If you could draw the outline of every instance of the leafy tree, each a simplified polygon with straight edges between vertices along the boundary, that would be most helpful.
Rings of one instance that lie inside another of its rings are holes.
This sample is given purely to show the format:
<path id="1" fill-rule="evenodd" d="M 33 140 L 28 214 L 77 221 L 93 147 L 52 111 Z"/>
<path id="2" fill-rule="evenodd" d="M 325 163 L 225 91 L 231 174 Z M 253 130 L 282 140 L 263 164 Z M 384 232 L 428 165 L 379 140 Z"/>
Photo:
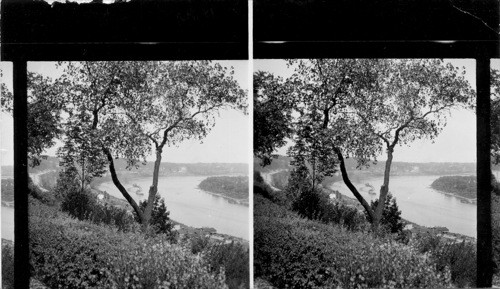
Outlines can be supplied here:
<path id="1" fill-rule="evenodd" d="M 427 138 L 433 140 L 446 124 L 447 111 L 459 105 L 471 107 L 473 93 L 468 83 L 460 73 L 459 69 L 440 60 L 376 60 L 366 59 L 356 60 L 350 59 L 332 60 L 316 59 L 314 60 L 293 60 L 288 63 L 295 68 L 295 73 L 285 83 L 291 90 L 290 96 L 296 104 L 293 113 L 297 115 L 293 123 L 295 144 L 288 152 L 297 162 L 301 163 L 320 176 L 331 176 L 339 166 L 344 182 L 364 208 L 375 229 L 379 226 L 389 186 L 390 172 L 394 151 L 397 145 L 406 145 L 417 139 Z M 351 183 L 343 159 L 350 157 L 357 158 L 358 168 L 377 161 L 377 155 L 386 154 L 384 181 L 380 189 L 379 202 L 374 210 Z"/>
<path id="2" fill-rule="evenodd" d="M 246 111 L 245 93 L 239 87 L 233 76 L 234 71 L 229 71 L 218 64 L 212 64 L 207 61 L 191 62 L 96 62 L 70 63 L 65 66 L 65 72 L 59 81 L 64 85 L 64 95 L 67 102 L 66 109 L 68 116 L 66 130 L 76 134 L 67 134 L 68 142 L 80 152 L 86 151 L 89 157 L 83 156 L 87 165 L 92 158 L 93 175 L 98 175 L 99 169 L 104 163 L 108 164 L 113 182 L 133 208 L 143 226 L 148 226 L 157 192 L 159 172 L 164 147 L 180 144 L 183 140 L 195 138 L 202 140 L 215 124 L 215 117 L 222 108 L 234 108 Z M 146 157 L 154 152 L 156 157 L 151 186 L 149 192 L 147 206 L 142 210 L 119 181 L 114 165 L 114 159 L 123 158 L 127 160 L 127 168 L 138 167 L 141 162 L 145 163 Z"/>
<path id="3" fill-rule="evenodd" d="M 62 101 L 60 87 L 58 83 L 49 78 L 36 73 L 28 72 L 28 112 L 27 119 L 28 141 L 28 157 L 30 166 L 34 167 L 39 165 L 42 160 L 46 158 L 43 154 L 44 150 L 51 147 L 55 144 L 55 139 L 61 135 L 61 126 L 60 128 Z M 2 92 L 1 105 L 4 110 L 10 114 L 13 114 L 13 94 L 9 91 L 4 83 L 0 83 L 0 89 Z M 0 77 L 4 74 L 0 70 Z"/>
<path id="4" fill-rule="evenodd" d="M 59 173 L 54 191 L 55 197 L 61 201 L 65 198 L 69 191 L 70 192 L 77 191 L 81 191 L 81 188 L 79 184 L 78 177 L 78 173 L 77 169 L 73 166 L 68 166 L 63 168 Z"/>
<path id="5" fill-rule="evenodd" d="M 286 143 L 286 138 L 291 135 L 291 129 L 288 123 L 292 120 L 291 111 L 291 103 L 287 103 L 287 87 L 283 85 L 283 81 L 280 77 L 276 77 L 270 73 L 259 71 L 254 74 L 254 144 L 254 155 L 261 159 L 261 165 L 269 165 L 274 157 L 278 157 L 273 153 L 276 148 L 283 147 Z"/>
<path id="6" fill-rule="evenodd" d="M 300 166 L 300 165 L 293 168 L 290 174 L 287 185 L 285 189 L 287 196 L 288 203 L 284 204 L 288 207 L 293 206 L 301 196 L 303 192 L 307 192 L 312 191 L 312 187 L 308 170 L 305 166 Z"/>
<path id="7" fill-rule="evenodd" d="M 60 166 L 62 167 L 69 168 L 76 173 L 76 177 L 79 179 L 81 191 L 85 190 L 86 186 L 89 185 L 94 177 L 99 177 L 105 173 L 106 160 L 102 156 L 102 149 L 99 145 L 99 142 L 94 138 L 82 138 L 80 133 L 82 129 L 80 125 L 67 125 L 69 131 L 66 132 L 66 135 L 64 145 L 58 149 L 57 154 L 60 160 Z"/>

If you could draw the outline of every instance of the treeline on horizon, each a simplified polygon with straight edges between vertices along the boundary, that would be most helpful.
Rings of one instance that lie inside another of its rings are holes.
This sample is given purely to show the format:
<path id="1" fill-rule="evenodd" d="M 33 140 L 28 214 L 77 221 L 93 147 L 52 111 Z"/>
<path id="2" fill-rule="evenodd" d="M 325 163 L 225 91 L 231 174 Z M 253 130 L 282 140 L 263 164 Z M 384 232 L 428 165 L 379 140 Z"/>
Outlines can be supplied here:
<path id="1" fill-rule="evenodd" d="M 238 199 L 248 200 L 249 196 L 249 181 L 248 177 L 244 176 L 218 176 L 216 177 L 209 177 L 204 180 L 199 184 L 199 188 L 205 191 L 223 195 L 229 197 L 233 198 Z"/>
<path id="2" fill-rule="evenodd" d="M 434 181 L 431 185 L 433 189 L 441 191 L 447 193 L 455 194 L 462 197 L 469 198 L 477 198 L 477 181 L 476 176 L 442 176 Z"/>
<path id="3" fill-rule="evenodd" d="M 248 174 L 248 164 L 242 163 L 180 163 L 162 162 L 160 168 L 160 175 L 194 175 L 239 174 Z M 59 170 L 59 160 L 57 157 L 49 156 L 41 162 L 38 166 L 29 168 L 30 173 L 35 173 L 48 170 Z M 130 172 L 139 174 L 140 175 L 149 175 L 153 173 L 154 166 L 154 162 L 149 162 L 144 165 L 140 165 L 138 169 L 132 168 Z M 127 168 L 127 162 L 123 159 L 117 159 L 115 162 L 115 167 L 118 172 L 122 172 L 129 171 Z M 13 165 L 9 166 L 1 166 L 2 176 L 13 177 Z"/>
<path id="4" fill-rule="evenodd" d="M 476 163 L 446 162 L 430 162 L 426 163 L 420 162 L 393 162 L 391 168 L 391 174 L 403 174 L 407 173 L 422 174 L 443 174 L 466 173 L 476 173 Z M 279 155 L 276 159 L 275 157 L 270 165 L 262 166 L 258 158 L 254 158 L 254 170 L 265 173 L 292 169 L 291 157 Z M 345 165 L 347 170 L 377 174 L 383 174 L 385 165 L 385 161 L 379 161 L 375 164 L 371 163 L 369 167 L 361 170 L 357 169 L 357 160 L 354 158 L 345 158 Z M 500 166 L 492 166 L 492 169 L 500 169 Z"/>

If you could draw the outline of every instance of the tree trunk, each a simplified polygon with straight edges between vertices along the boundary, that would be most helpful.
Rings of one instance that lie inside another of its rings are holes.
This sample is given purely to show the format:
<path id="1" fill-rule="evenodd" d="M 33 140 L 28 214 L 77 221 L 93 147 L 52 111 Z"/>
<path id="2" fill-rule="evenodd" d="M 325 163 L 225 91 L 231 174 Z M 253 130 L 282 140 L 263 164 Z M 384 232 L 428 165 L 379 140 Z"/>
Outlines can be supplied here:
<path id="1" fill-rule="evenodd" d="M 112 178 L 114 184 L 133 208 L 135 212 L 138 216 L 142 224 L 143 222 L 144 224 L 144 215 L 135 201 L 129 194 L 118 179 L 114 165 L 113 157 L 112 157 L 111 153 L 108 149 L 104 149 L 104 151 L 107 157 L 109 164 L 109 168 Z"/>
<path id="2" fill-rule="evenodd" d="M 157 148 L 156 151 L 156 158 L 154 167 L 153 178 L 153 182 L 149 189 L 147 206 L 146 207 L 144 212 L 143 227 L 147 227 L 151 218 L 153 208 L 155 199 L 157 192 L 158 182 L 159 176 L 159 172 L 161 161 L 162 155 L 162 148 Z"/>
<path id="3" fill-rule="evenodd" d="M 343 156 L 340 150 L 341 149 L 335 148 L 335 153 L 336 153 L 340 163 L 340 167 L 343 180 L 346 185 L 354 195 L 364 208 L 368 215 L 369 220 L 373 225 L 373 222 L 375 218 L 375 214 L 368 203 L 358 191 L 354 185 L 353 185 L 348 176 Z"/>
<path id="4" fill-rule="evenodd" d="M 374 229 L 378 229 L 379 224 L 382 217 L 383 211 L 385 204 L 386 197 L 388 193 L 389 189 L 389 182 L 390 172 L 393 156 L 393 147 L 391 146 L 387 148 L 387 155 L 388 157 L 386 163 L 385 162 L 384 180 L 383 184 L 380 189 L 379 201 L 377 207 L 376 207 L 373 221 L 373 225 Z"/>

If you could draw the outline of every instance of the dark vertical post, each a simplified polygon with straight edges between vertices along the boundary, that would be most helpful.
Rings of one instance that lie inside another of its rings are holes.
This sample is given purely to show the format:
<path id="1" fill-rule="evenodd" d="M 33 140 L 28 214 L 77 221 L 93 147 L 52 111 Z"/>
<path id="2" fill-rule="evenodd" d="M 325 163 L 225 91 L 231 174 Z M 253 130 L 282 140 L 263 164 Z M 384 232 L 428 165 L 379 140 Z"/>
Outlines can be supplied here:
<path id="1" fill-rule="evenodd" d="M 476 287 L 492 287 L 493 264 L 492 255 L 492 235 L 491 212 L 491 194 L 492 190 L 491 186 L 490 149 L 491 145 L 490 132 L 490 62 L 489 58 L 478 58 L 476 61 L 476 69 L 477 103 L 476 113 L 477 123 L 477 133 L 476 137 L 477 143 L 477 278 Z"/>
<path id="2" fill-rule="evenodd" d="M 29 235 L 28 228 L 28 165 L 27 152 L 28 146 L 27 123 L 27 62 L 24 60 L 16 60 L 13 64 L 13 80 L 14 108 L 13 112 L 14 118 L 14 234 L 15 232 L 14 241 L 14 288 L 29 288 L 29 244 L 28 239 Z"/>

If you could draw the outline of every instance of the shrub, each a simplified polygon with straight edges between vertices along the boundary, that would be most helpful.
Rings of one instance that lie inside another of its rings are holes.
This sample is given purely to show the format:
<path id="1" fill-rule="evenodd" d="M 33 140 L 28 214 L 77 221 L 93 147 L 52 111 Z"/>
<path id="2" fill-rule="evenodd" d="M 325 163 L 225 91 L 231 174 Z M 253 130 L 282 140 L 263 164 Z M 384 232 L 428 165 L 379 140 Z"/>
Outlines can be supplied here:
<path id="1" fill-rule="evenodd" d="M 294 212 L 290 211 L 266 198 L 259 194 L 256 194 L 254 190 L 254 219 L 258 216 L 273 218 L 281 218 L 289 216 L 294 217 L 298 216 L 298 214 Z"/>
<path id="2" fill-rule="evenodd" d="M 176 236 L 176 232 L 171 229 L 173 229 L 173 225 L 169 217 L 169 212 L 166 207 L 164 199 L 157 194 L 155 197 L 154 205 L 153 205 L 151 218 L 150 223 L 155 233 L 160 234 L 165 234 L 175 241 Z M 139 202 L 139 206 L 142 211 L 144 211 L 147 205 L 147 200 Z M 134 217 L 137 222 L 141 221 L 134 211 Z"/>
<path id="3" fill-rule="evenodd" d="M 197 254 L 203 251 L 209 245 L 210 239 L 210 238 L 206 236 L 199 233 L 195 233 L 191 238 L 190 242 L 191 246 L 191 251 L 193 254 Z"/>
<path id="4" fill-rule="evenodd" d="M 218 272 L 223 269 L 225 270 L 226 282 L 229 288 L 249 288 L 249 252 L 242 244 L 231 242 L 233 243 L 225 244 L 219 243 L 213 244 L 207 247 L 204 253 L 203 253 L 210 267 L 210 271 L 214 273 Z"/>
<path id="5" fill-rule="evenodd" d="M 297 198 L 292 207 L 294 211 L 298 212 L 300 216 L 313 220 L 317 220 L 326 223 L 331 223 L 340 224 L 351 230 L 360 229 L 366 222 L 362 214 L 355 208 L 353 208 L 338 202 L 332 202 L 327 194 L 320 189 L 308 190 L 302 191 L 301 195 Z"/>
<path id="6" fill-rule="evenodd" d="M 14 250 L 12 242 L 7 241 L 3 239 L 2 240 L 2 288 L 7 289 L 14 288 Z"/>
<path id="7" fill-rule="evenodd" d="M 61 204 L 61 210 L 68 213 L 73 216 L 81 220 L 91 219 L 93 211 L 97 203 L 96 197 L 89 192 L 85 190 L 81 191 L 79 188 L 66 192 Z"/>
<path id="8" fill-rule="evenodd" d="M 97 204 L 92 209 L 90 215 L 88 219 L 95 223 L 99 224 L 103 224 L 112 225 L 122 231 L 129 231 L 134 229 L 136 223 L 133 216 L 130 212 L 125 209 L 106 204 L 95 203 Z"/>
<path id="9" fill-rule="evenodd" d="M 75 167 L 69 167 L 60 171 L 59 174 L 54 191 L 55 198 L 59 200 L 64 200 L 67 194 L 71 192 L 76 192 L 81 191 L 81 185 L 78 179 L 78 173 Z"/>
<path id="10" fill-rule="evenodd" d="M 438 271 L 442 271 L 449 267 L 451 274 L 451 279 L 454 285 L 458 287 L 466 287 L 475 286 L 476 282 L 476 245 L 472 243 L 462 242 L 457 243 L 441 239 L 439 236 L 429 234 L 426 234 L 415 237 L 413 244 L 421 253 L 431 253 L 432 259 L 436 262 Z"/>
<path id="11" fill-rule="evenodd" d="M 115 229 L 69 218 L 66 214 L 54 210 L 33 201 L 30 205 L 30 250 L 35 276 L 48 286 L 52 288 L 226 288 L 225 279 L 223 271 L 211 272 L 205 258 L 191 254 L 188 249 L 171 243 L 162 234 L 149 238 L 140 233 L 120 232 Z"/>
<path id="12" fill-rule="evenodd" d="M 330 226 L 311 221 L 298 218 L 273 218 L 256 216 L 254 223 L 254 245 L 255 251 L 254 256 L 255 276 L 268 280 L 275 286 L 282 288 L 332 288 L 336 287 L 349 288 L 364 288 L 381 287 L 385 288 L 406 287 L 442 287 L 450 285 L 450 272 L 445 268 L 442 273 L 436 269 L 436 264 L 426 255 L 420 254 L 410 246 L 384 239 L 378 239 L 367 233 L 348 231 L 338 226 Z"/>
<path id="13" fill-rule="evenodd" d="M 381 221 L 380 220 L 381 225 L 385 226 L 389 231 L 394 234 L 394 233 L 401 234 L 404 226 L 402 220 L 401 216 L 401 212 L 399 209 L 395 198 L 393 198 L 391 194 L 387 194 L 386 198 Z M 371 207 L 374 212 L 378 204 L 378 199 L 371 202 Z"/>

